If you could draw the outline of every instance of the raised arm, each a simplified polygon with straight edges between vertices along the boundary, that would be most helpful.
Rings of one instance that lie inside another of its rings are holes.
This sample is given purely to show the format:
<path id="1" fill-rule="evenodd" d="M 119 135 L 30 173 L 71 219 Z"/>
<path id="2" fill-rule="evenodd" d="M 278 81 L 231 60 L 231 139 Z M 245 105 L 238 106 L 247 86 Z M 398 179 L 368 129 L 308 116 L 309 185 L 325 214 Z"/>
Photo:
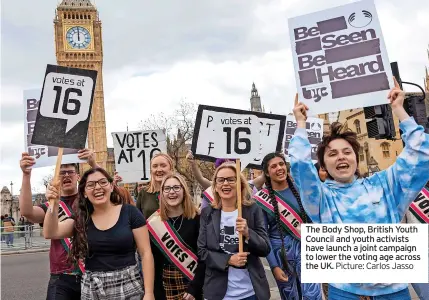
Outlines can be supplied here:
<path id="1" fill-rule="evenodd" d="M 387 169 L 374 175 L 374 177 L 380 179 L 387 178 L 387 183 L 389 187 L 393 192 L 394 196 L 394 201 L 398 208 L 399 218 L 403 217 L 409 206 L 416 196 L 421 190 L 429 179 L 429 135 L 424 132 L 424 128 L 416 123 L 414 119 L 408 115 L 403 107 L 404 97 L 405 93 L 399 89 L 399 84 L 395 81 L 395 87 L 390 92 L 388 97 L 390 100 L 393 112 L 401 122 L 400 127 L 403 132 L 402 137 L 405 147 L 401 153 L 397 158 L 394 164 Z"/>
<path id="2" fill-rule="evenodd" d="M 305 104 L 298 102 L 298 95 L 296 95 L 295 102 L 295 106 L 293 110 L 297 123 L 297 128 L 294 135 L 289 145 L 288 152 L 290 156 L 291 172 L 293 178 L 300 192 L 302 203 L 306 212 L 315 223 L 320 223 L 320 209 L 323 196 L 322 191 L 322 183 L 319 178 L 317 171 L 311 160 L 311 145 L 308 139 L 306 128 L 306 122 L 307 116 L 306 112 L 308 108 Z"/>
<path id="3" fill-rule="evenodd" d="M 59 182 L 49 185 L 46 193 L 46 197 L 50 204 L 48 210 L 45 215 L 43 229 L 43 234 L 46 239 L 60 239 L 72 237 L 74 228 L 74 222 L 75 222 L 72 218 L 68 218 L 61 222 L 59 222 L 58 214 L 59 202 Z"/>
<path id="4" fill-rule="evenodd" d="M 186 156 L 191 166 L 192 171 L 198 183 L 201 185 L 203 190 L 204 190 L 211 186 L 211 181 L 205 178 L 202 174 L 200 169 L 198 165 L 194 159 L 192 151 L 188 151 L 187 155 Z"/>
<path id="5" fill-rule="evenodd" d="M 31 181 L 31 175 L 32 167 L 35 163 L 34 158 L 30 156 L 27 152 L 24 152 L 20 161 L 20 167 L 23 173 L 22 180 L 22 184 L 20 192 L 19 201 L 19 206 L 21 215 L 25 217 L 30 221 L 34 223 L 42 223 L 44 219 L 45 215 L 44 211 L 41 207 L 37 206 L 33 206 L 32 202 Z"/>

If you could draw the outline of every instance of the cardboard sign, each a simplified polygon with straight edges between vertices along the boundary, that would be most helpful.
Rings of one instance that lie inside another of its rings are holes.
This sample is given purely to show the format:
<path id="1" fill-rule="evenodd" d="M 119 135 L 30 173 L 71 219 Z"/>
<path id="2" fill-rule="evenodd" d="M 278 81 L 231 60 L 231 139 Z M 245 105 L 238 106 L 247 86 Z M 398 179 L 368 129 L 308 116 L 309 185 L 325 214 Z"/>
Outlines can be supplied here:
<path id="1" fill-rule="evenodd" d="M 311 152 L 311 156 L 313 163 L 317 163 L 317 148 L 318 144 L 322 141 L 323 135 L 323 119 L 317 118 L 312 118 L 307 118 L 306 127 L 308 138 L 312 148 Z M 288 148 L 291 140 L 295 133 L 297 126 L 296 120 L 294 116 L 288 115 L 287 117 L 285 135 L 284 153 L 287 161 L 290 161 L 288 152 Z"/>
<path id="2" fill-rule="evenodd" d="M 52 166 L 56 164 L 58 148 L 56 147 L 41 145 L 35 145 L 31 143 L 33 131 L 39 106 L 39 100 L 41 93 L 41 89 L 37 89 L 33 90 L 24 90 L 24 110 L 25 114 L 24 117 L 25 147 L 25 151 L 35 158 L 35 168 L 39 167 Z M 84 161 L 78 159 L 77 155 L 78 149 L 73 149 L 65 148 L 63 152 L 62 163 L 66 164 L 69 163 L 79 163 Z"/>
<path id="3" fill-rule="evenodd" d="M 240 158 L 242 170 L 247 167 L 252 168 L 261 168 L 262 160 L 265 155 L 272 152 L 281 150 L 286 117 L 279 115 L 217 107 L 200 105 L 198 109 L 194 131 L 192 150 L 196 158 L 203 160 L 214 161 L 218 158 Z"/>
<path id="4" fill-rule="evenodd" d="M 46 145 L 66 148 L 81 149 L 85 147 L 90 116 L 93 101 L 93 97 L 96 83 L 97 71 L 91 70 L 87 70 L 48 65 L 46 71 L 44 83 L 40 99 L 40 103 L 35 125 L 33 129 L 32 144 Z"/>
<path id="5" fill-rule="evenodd" d="M 379 21 L 374 3 L 370 1 L 362 1 L 302 16 L 289 19 L 289 28 L 296 80 L 299 99 L 309 107 L 309 114 L 316 114 L 388 103 L 387 94 L 389 89 L 394 86 L 391 69 Z"/>
<path id="6" fill-rule="evenodd" d="M 160 152 L 167 153 L 167 146 L 166 137 L 162 130 L 155 130 L 151 131 L 133 131 L 112 133 L 114 148 L 116 170 L 122 178 L 124 183 L 147 182 L 150 180 L 150 161 L 154 155 Z"/>

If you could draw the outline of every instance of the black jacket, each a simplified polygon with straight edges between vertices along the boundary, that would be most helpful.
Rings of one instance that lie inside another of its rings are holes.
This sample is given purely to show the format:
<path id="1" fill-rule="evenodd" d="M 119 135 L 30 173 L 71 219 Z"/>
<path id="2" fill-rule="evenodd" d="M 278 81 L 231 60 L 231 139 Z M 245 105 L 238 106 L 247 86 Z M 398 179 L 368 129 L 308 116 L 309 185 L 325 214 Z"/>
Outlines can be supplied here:
<path id="1" fill-rule="evenodd" d="M 198 253 L 201 260 L 205 262 L 206 268 L 204 286 L 204 298 L 210 300 L 219 300 L 223 299 L 227 291 L 228 279 L 228 261 L 231 255 L 222 251 L 219 244 L 220 238 L 220 228 L 221 210 L 212 208 L 210 205 L 202 210 L 200 222 L 200 229 L 198 241 Z M 270 293 L 269 286 L 263 266 L 259 257 L 266 257 L 271 250 L 268 236 L 265 227 L 263 214 L 261 209 L 255 203 L 250 206 L 243 206 L 242 211 L 242 217 L 247 220 L 247 224 L 249 229 L 249 239 L 248 243 L 244 243 L 244 251 L 250 253 L 247 259 L 247 267 L 256 296 L 260 300 L 266 300 L 270 299 Z"/>

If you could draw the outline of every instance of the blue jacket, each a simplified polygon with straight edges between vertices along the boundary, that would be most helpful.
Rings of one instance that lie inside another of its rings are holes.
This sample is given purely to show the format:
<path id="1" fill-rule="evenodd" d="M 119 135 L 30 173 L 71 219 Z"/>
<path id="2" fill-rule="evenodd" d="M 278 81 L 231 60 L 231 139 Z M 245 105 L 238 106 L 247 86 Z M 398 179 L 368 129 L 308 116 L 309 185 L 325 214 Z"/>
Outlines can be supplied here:
<path id="1" fill-rule="evenodd" d="M 402 138 L 406 146 L 392 166 L 367 178 L 357 178 L 351 183 L 344 184 L 329 179 L 322 183 L 318 177 L 318 173 L 311 160 L 311 147 L 305 129 L 297 129 L 295 135 L 292 139 L 289 148 L 291 163 L 291 173 L 299 189 L 304 208 L 311 219 L 316 223 L 399 223 L 407 211 L 410 204 L 429 179 L 429 135 L 424 133 L 424 128 L 420 126 L 411 117 L 399 123 L 403 133 Z M 335 288 L 360 295 L 372 296 L 393 293 L 407 288 L 407 284 L 382 283 L 370 284 L 355 283 L 357 284 L 332 284 Z"/>

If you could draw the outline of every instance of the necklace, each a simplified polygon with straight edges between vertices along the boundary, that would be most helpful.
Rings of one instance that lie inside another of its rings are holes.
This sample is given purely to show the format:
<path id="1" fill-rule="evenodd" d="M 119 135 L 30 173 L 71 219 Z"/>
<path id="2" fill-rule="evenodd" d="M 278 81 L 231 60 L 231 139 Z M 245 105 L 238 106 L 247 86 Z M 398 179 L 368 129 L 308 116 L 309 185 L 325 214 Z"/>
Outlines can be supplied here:
<path id="1" fill-rule="evenodd" d="M 173 222 L 173 227 L 178 231 L 179 231 L 182 225 L 183 221 L 182 215 L 179 216 L 174 218 L 171 218 L 171 219 Z M 179 227 L 180 228 L 176 228 L 175 223 L 176 225 L 176 222 L 180 217 L 181 221 Z"/>

